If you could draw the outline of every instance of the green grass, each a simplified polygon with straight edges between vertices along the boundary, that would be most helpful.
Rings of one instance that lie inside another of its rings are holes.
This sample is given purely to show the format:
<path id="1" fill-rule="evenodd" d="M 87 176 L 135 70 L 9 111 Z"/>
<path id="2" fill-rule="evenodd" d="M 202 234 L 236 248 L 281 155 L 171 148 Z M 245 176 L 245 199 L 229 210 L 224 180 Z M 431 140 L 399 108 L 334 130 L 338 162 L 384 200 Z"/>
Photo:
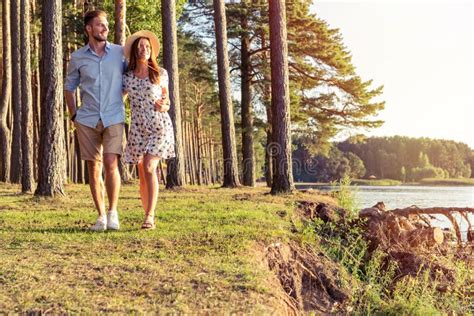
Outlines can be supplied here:
<path id="1" fill-rule="evenodd" d="M 122 229 L 116 232 L 92 233 L 86 228 L 95 222 L 96 216 L 88 187 L 84 185 L 67 185 L 67 197 L 56 199 L 39 199 L 29 195 L 18 194 L 19 186 L 0 184 L 0 312 L 64 312 L 79 313 L 118 312 L 122 313 L 175 312 L 189 313 L 202 312 L 273 313 L 281 306 L 276 294 L 276 287 L 271 283 L 268 268 L 262 264 L 263 245 L 276 241 L 286 242 L 291 237 L 289 217 L 294 207 L 294 198 L 309 198 L 302 192 L 290 197 L 270 197 L 266 188 L 244 189 L 200 188 L 192 187 L 175 191 L 161 191 L 157 209 L 157 229 L 153 231 L 139 230 L 143 217 L 136 184 L 122 187 L 119 204 Z M 282 218 L 280 210 L 287 210 L 287 215 Z"/>
<path id="2" fill-rule="evenodd" d="M 66 187 L 67 197 L 52 199 L 40 199 L 20 193 L 19 186 L 0 184 L 0 313 L 76 313 L 87 314 L 107 312 L 134 314 L 150 313 L 221 314 L 285 314 L 287 310 L 281 297 L 283 291 L 274 273 L 270 271 L 264 260 L 265 247 L 274 242 L 284 243 L 297 241 L 332 259 L 331 268 L 343 271 L 338 282 L 351 290 L 350 306 L 355 314 L 408 314 L 441 313 L 452 310 L 462 314 L 470 310 L 460 293 L 473 270 L 456 262 L 451 258 L 446 258 L 447 262 L 456 267 L 458 284 L 452 289 L 456 295 L 443 295 L 434 291 L 434 283 L 420 276 L 393 286 L 393 269 L 382 268 L 385 255 L 381 253 L 368 261 L 366 244 L 359 226 L 324 224 L 320 220 L 310 221 L 297 217 L 295 200 L 321 201 L 331 204 L 336 203 L 331 198 L 310 192 L 274 197 L 268 194 L 268 188 L 250 188 L 226 189 L 215 187 L 189 187 L 175 191 L 161 191 L 157 209 L 157 230 L 144 232 L 139 228 L 143 219 L 137 184 L 122 186 L 119 207 L 122 229 L 115 232 L 94 233 L 87 229 L 96 219 L 88 186 L 71 184 Z M 347 181 L 340 184 L 342 189 L 335 197 L 339 203 L 349 209 L 356 206 Z"/>
<path id="3" fill-rule="evenodd" d="M 423 185 L 446 186 L 474 186 L 474 178 L 458 178 L 444 179 L 430 178 L 427 178 L 420 180 L 420 184 Z"/>

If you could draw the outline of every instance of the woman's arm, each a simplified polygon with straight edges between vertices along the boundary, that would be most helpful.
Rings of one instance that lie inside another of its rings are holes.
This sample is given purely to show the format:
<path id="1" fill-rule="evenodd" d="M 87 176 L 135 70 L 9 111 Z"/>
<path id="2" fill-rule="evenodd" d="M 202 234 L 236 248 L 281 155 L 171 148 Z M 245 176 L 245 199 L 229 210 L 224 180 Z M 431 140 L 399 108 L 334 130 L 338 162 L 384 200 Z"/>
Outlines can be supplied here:
<path id="1" fill-rule="evenodd" d="M 165 69 L 161 68 L 160 79 L 160 85 L 162 94 L 162 98 L 156 101 L 155 102 L 155 110 L 162 112 L 167 112 L 170 108 L 170 102 L 168 90 L 168 81 L 169 83 L 168 75 L 167 71 Z"/>
<path id="2" fill-rule="evenodd" d="M 169 110 L 170 106 L 170 100 L 168 96 L 164 97 L 166 98 L 162 98 L 155 101 L 155 110 L 161 112 L 166 112 Z"/>

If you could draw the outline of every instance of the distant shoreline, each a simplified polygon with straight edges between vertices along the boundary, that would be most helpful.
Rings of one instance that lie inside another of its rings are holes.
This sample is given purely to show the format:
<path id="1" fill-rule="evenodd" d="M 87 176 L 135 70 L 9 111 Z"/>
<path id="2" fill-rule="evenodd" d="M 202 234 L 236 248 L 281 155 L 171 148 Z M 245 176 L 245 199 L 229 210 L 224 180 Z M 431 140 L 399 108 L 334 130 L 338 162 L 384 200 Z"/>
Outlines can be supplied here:
<path id="1" fill-rule="evenodd" d="M 391 179 L 376 179 L 372 180 L 366 179 L 355 179 L 351 180 L 351 185 L 354 186 L 362 185 L 369 186 L 474 186 L 474 178 L 468 178 L 464 179 L 423 179 L 418 182 L 408 182 L 404 183 L 400 181 Z M 325 182 L 295 182 L 295 187 L 320 186 L 331 186 L 333 183 Z"/>

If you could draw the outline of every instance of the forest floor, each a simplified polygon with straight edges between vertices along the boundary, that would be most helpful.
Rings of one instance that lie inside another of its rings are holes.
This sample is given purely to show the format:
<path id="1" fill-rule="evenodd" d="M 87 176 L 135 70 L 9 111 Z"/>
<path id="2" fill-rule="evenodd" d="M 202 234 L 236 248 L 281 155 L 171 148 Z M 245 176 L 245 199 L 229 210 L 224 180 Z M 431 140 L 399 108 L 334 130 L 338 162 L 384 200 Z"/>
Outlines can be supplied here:
<path id="1" fill-rule="evenodd" d="M 0 184 L 0 313 L 100 313 L 104 312 L 125 313 L 202 313 L 287 314 L 313 310 L 321 312 L 389 312 L 414 314 L 449 309 L 462 313 L 474 310 L 474 305 L 467 297 L 439 299 L 426 277 L 423 281 L 403 285 L 401 294 L 396 286 L 389 291 L 386 276 L 384 283 L 356 276 L 361 271 L 378 271 L 376 275 L 384 276 L 380 266 L 371 261 L 359 271 L 350 267 L 362 264 L 361 255 L 358 262 L 351 261 L 343 254 L 350 251 L 359 256 L 353 246 L 360 244 L 361 236 L 356 233 L 348 248 L 342 248 L 341 244 L 327 248 L 321 246 L 317 231 L 327 231 L 327 227 L 312 221 L 301 221 L 300 201 L 310 201 L 334 206 L 337 202 L 331 197 L 311 190 L 275 197 L 268 194 L 268 189 L 263 187 L 230 189 L 215 187 L 188 187 L 174 191 L 164 190 L 160 193 L 157 211 L 157 229 L 150 232 L 139 229 L 143 219 L 137 184 L 125 185 L 121 189 L 119 212 L 122 228 L 118 231 L 92 232 L 87 229 L 97 219 L 87 185 L 66 185 L 67 197 L 44 199 L 18 193 L 21 189 L 16 185 Z M 462 275 L 469 275 L 470 270 L 463 265 L 452 266 Z M 390 303 L 385 297 L 394 297 Z"/>
<path id="2" fill-rule="evenodd" d="M 157 209 L 157 228 L 153 231 L 140 231 L 143 215 L 136 184 L 122 186 L 119 204 L 121 230 L 96 233 L 88 231 L 87 227 L 95 222 L 96 217 L 88 186 L 84 185 L 67 185 L 67 197 L 52 199 L 39 199 L 29 195 L 19 194 L 20 186 L 0 184 L 0 312 L 55 312 L 129 312 L 171 311 L 189 313 L 196 311 L 261 312 L 271 313 L 280 306 L 273 285 L 267 281 L 269 272 L 255 253 L 260 246 L 277 241 L 288 241 L 291 237 L 289 215 L 278 215 L 278 211 L 294 209 L 293 199 L 269 196 L 267 188 L 243 189 L 202 188 L 190 187 L 176 191 L 163 190 L 160 194 Z M 297 198 L 305 198 L 305 193 L 296 193 Z"/>

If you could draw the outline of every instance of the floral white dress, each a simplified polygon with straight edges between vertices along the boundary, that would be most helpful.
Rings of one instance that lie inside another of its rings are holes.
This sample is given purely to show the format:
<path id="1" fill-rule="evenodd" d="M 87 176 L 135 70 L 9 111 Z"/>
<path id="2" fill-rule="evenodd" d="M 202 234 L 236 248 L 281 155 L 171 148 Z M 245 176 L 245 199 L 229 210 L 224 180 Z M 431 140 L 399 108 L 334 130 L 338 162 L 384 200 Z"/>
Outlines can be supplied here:
<path id="1" fill-rule="evenodd" d="M 132 71 L 126 72 L 123 76 L 123 88 L 128 94 L 131 106 L 131 123 L 129 136 L 124 157 L 126 162 L 130 164 L 137 164 L 143 157 L 146 153 L 164 159 L 175 157 L 174 142 L 174 133 L 171 119 L 168 113 L 155 110 L 155 101 L 162 98 L 163 89 L 168 92 L 168 75 L 165 69 L 160 68 L 159 78 L 160 76 L 159 84 L 154 84 L 147 78 L 143 79 L 136 77 Z"/>

